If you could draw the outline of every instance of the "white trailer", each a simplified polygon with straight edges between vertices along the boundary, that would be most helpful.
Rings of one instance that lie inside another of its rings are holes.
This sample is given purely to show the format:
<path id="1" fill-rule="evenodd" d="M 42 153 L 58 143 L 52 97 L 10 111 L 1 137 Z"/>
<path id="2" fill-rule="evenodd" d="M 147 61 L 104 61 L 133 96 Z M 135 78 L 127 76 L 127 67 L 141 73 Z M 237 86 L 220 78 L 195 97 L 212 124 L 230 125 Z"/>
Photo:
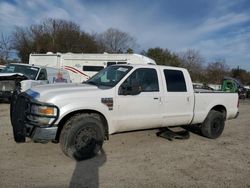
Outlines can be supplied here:
<path id="1" fill-rule="evenodd" d="M 110 54 L 106 53 L 100 54 L 94 54 L 72 53 L 53 53 L 49 52 L 46 54 L 30 54 L 29 63 L 30 64 L 47 66 L 67 69 L 69 71 L 72 82 L 80 82 L 85 81 L 101 70 L 107 66 L 117 64 L 157 64 L 154 60 L 142 55 L 136 54 Z"/>

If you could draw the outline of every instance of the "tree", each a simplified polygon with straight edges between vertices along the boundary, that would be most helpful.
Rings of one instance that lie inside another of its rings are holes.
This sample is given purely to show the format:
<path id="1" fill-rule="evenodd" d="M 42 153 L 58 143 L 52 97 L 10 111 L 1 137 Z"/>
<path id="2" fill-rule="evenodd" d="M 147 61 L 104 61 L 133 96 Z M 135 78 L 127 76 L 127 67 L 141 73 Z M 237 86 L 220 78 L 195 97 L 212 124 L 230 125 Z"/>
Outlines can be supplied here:
<path id="1" fill-rule="evenodd" d="M 17 27 L 13 34 L 13 45 L 18 52 L 19 56 L 23 62 L 28 62 L 30 52 L 31 53 L 61 52 L 64 53 L 68 52 L 77 53 L 88 53 L 99 52 L 100 48 L 98 44 L 95 40 L 95 36 L 91 36 L 91 35 L 80 30 L 80 26 L 73 22 L 59 19 L 47 19 L 40 24 L 32 25 L 26 28 Z"/>
<path id="2" fill-rule="evenodd" d="M 155 60 L 157 64 L 161 65 L 178 66 L 176 67 L 180 66 L 181 62 L 177 55 L 173 53 L 172 53 L 167 49 L 163 49 L 159 47 L 155 47 L 157 48 L 149 48 L 146 53 L 143 50 L 142 54 L 147 56 Z"/>
<path id="3" fill-rule="evenodd" d="M 126 53 L 131 54 L 135 53 L 134 52 L 133 49 L 129 48 L 128 48 Z"/>
<path id="4" fill-rule="evenodd" d="M 241 82 L 242 82 L 242 84 L 246 85 L 250 85 L 250 72 L 245 71 L 247 70 L 241 69 L 239 67 L 235 69 L 232 69 L 231 72 L 231 76 L 235 78 Z"/>
<path id="5" fill-rule="evenodd" d="M 102 48 L 103 53 L 104 52 L 113 53 L 124 53 L 128 51 L 128 49 L 130 52 L 136 45 L 136 41 L 134 37 L 130 36 L 130 34 L 126 32 L 123 32 L 117 29 L 111 28 L 109 28 L 104 32 L 100 34 L 99 35 L 97 39 L 99 42 Z"/>
<path id="6" fill-rule="evenodd" d="M 22 63 L 28 63 L 29 57 L 29 55 L 32 51 L 32 39 L 28 30 L 23 28 L 17 27 L 16 28 L 14 33 L 13 31 L 12 39 L 13 37 L 12 44 L 14 49 L 17 50 L 19 58 L 20 58 Z"/>
<path id="7" fill-rule="evenodd" d="M 215 62 L 209 63 L 206 70 L 207 74 L 207 79 L 208 79 L 210 83 L 217 84 L 221 84 L 221 82 L 224 77 L 229 75 L 230 73 L 230 69 L 226 63 L 224 62 L 226 61 L 219 61 Z"/>
<path id="8" fill-rule="evenodd" d="M 8 36 L 3 35 L 5 34 L 1 34 L 0 43 L 0 64 L 6 64 L 10 58 L 10 54 L 13 52 L 11 52 L 12 48 L 11 43 L 11 38 Z"/>
<path id="9" fill-rule="evenodd" d="M 195 49 L 189 49 L 185 52 L 183 52 L 179 54 L 179 57 L 181 61 L 181 66 L 187 69 L 190 73 L 192 80 L 196 82 L 206 82 L 206 77 L 205 77 L 203 65 L 204 61 L 203 57 L 201 56 L 199 52 L 194 50 Z"/>

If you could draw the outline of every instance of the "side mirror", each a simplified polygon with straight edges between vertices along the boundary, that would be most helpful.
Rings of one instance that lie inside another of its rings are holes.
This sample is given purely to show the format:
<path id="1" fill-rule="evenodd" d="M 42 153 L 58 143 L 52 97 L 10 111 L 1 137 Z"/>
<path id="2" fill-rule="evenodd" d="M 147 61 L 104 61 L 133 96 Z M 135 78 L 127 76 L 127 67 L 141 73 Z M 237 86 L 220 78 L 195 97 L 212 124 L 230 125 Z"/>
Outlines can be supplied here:
<path id="1" fill-rule="evenodd" d="M 138 82 L 132 82 L 132 84 L 123 83 L 120 87 L 119 90 L 119 95 L 137 95 L 141 93 L 141 87 Z"/>

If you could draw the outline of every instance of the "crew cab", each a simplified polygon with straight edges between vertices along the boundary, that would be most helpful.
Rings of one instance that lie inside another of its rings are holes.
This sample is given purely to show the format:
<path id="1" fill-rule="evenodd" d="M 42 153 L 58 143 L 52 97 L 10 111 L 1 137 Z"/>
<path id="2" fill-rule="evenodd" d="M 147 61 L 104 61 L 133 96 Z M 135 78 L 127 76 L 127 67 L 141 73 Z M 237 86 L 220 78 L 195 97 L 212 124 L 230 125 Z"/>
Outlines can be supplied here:
<path id="1" fill-rule="evenodd" d="M 20 89 L 18 90 L 24 91 L 36 85 L 38 85 L 52 83 L 56 82 L 58 79 L 58 74 L 62 74 L 60 76 L 64 77 L 64 81 L 69 83 L 70 82 L 70 78 L 68 73 L 66 70 L 55 68 L 43 66 L 18 63 L 13 63 L 6 65 L 4 69 L 1 71 L 0 76 L 0 99 L 8 99 L 10 100 L 12 95 L 15 90 L 16 89 Z"/>
<path id="2" fill-rule="evenodd" d="M 100 150 L 105 139 L 108 139 L 110 134 L 135 130 L 157 128 L 169 126 L 191 125 L 192 124 L 199 125 L 202 134 L 206 137 L 214 139 L 220 136 L 223 132 L 225 120 L 236 118 L 238 114 L 238 95 L 235 93 L 227 93 L 204 90 L 194 91 L 189 73 L 186 69 L 173 67 L 152 65 L 116 65 L 107 67 L 85 82 L 80 84 L 45 85 L 32 88 L 18 95 L 11 107 L 11 119 L 16 142 L 25 142 L 27 136 L 36 142 L 59 141 L 64 154 L 76 159 L 82 159 L 92 156 Z"/>

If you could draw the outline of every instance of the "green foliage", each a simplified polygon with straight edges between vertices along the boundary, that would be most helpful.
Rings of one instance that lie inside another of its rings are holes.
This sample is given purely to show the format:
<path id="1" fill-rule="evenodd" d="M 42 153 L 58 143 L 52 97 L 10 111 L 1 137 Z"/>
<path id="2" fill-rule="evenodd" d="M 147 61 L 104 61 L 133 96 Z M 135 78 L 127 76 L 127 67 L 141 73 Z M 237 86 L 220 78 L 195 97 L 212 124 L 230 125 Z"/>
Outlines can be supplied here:
<path id="1" fill-rule="evenodd" d="M 134 53 L 133 49 L 129 48 L 127 50 L 128 55 L 129 54 L 133 54 Z"/>
<path id="2" fill-rule="evenodd" d="M 146 54 L 143 54 L 155 60 L 158 65 L 163 65 L 174 66 L 179 67 L 181 64 L 181 62 L 179 58 L 176 54 L 172 53 L 167 49 L 163 49 L 158 47 L 154 48 L 150 48 L 146 51 L 148 52 L 143 52 Z"/>

